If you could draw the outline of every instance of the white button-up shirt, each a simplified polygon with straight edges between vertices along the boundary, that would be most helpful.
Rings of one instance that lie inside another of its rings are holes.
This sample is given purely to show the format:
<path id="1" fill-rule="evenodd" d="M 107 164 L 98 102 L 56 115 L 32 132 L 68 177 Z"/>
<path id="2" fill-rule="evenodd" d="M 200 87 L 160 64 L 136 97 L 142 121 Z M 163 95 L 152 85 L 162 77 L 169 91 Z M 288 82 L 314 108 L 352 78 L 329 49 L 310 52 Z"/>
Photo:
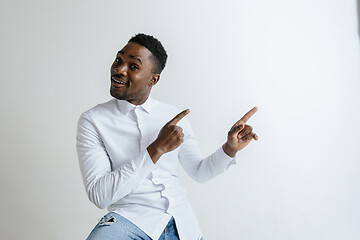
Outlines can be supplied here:
<path id="1" fill-rule="evenodd" d="M 196 139 L 185 116 L 177 125 L 183 128 L 184 142 L 176 149 L 162 155 L 156 164 L 153 163 L 146 149 L 157 137 L 159 132 L 164 125 L 180 112 L 180 110 L 156 100 L 149 98 L 144 104 L 136 106 L 126 101 L 114 99 L 98 105 L 82 114 L 78 122 L 77 139 L 77 149 L 80 167 L 86 191 L 91 202 L 100 208 L 104 208 L 117 213 L 131 221 L 153 239 L 158 239 L 172 216 L 174 217 L 178 231 L 181 240 L 196 240 L 201 238 L 201 232 L 195 216 L 186 196 L 186 192 L 180 179 L 175 169 L 179 162 L 189 176 L 198 182 L 204 182 L 226 171 L 230 165 L 235 164 L 235 159 L 228 156 L 221 147 L 205 159 L 198 149 Z"/>

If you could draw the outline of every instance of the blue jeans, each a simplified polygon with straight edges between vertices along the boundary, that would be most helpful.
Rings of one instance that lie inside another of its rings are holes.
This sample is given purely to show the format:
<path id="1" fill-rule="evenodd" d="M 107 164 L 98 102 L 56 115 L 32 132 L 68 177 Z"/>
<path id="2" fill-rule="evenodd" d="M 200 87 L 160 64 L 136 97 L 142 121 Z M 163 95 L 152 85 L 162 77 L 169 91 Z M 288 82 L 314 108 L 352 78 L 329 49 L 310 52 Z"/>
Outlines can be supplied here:
<path id="1" fill-rule="evenodd" d="M 114 212 L 110 212 L 104 216 L 91 232 L 87 239 L 88 240 L 152 240 L 149 236 L 138 227 L 134 224 L 125 218 Z M 161 235 L 159 240 L 179 240 L 178 233 L 173 216 Z"/>

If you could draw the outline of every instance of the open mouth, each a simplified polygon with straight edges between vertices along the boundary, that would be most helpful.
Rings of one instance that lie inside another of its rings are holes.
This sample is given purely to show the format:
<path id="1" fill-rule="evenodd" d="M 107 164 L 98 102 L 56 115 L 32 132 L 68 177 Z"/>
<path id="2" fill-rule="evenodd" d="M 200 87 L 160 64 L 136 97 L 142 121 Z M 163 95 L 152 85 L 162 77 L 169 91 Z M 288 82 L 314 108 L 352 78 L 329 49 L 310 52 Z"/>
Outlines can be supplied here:
<path id="1" fill-rule="evenodd" d="M 112 81 L 114 86 L 117 87 L 127 86 L 128 84 L 128 82 L 127 82 L 121 78 L 115 76 L 111 76 L 111 81 Z"/>

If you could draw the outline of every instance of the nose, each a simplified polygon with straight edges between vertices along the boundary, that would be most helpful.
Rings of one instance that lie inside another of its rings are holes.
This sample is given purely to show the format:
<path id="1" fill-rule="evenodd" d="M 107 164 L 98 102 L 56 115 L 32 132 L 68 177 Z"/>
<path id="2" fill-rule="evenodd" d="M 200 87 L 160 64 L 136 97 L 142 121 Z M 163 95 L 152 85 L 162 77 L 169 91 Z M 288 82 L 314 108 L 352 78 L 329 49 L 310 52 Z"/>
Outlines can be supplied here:
<path id="1" fill-rule="evenodd" d="M 125 76 L 127 76 L 127 65 L 125 64 L 118 64 L 120 65 L 115 65 L 113 69 L 114 73 L 117 74 Z"/>

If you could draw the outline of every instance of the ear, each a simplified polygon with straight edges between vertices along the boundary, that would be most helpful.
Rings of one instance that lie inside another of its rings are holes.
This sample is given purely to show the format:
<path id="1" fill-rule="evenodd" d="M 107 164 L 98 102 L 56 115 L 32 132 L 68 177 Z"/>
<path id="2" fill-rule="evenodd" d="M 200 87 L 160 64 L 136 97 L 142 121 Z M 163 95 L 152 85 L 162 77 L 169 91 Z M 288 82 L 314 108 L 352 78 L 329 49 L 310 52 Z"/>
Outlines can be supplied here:
<path id="1" fill-rule="evenodd" d="M 160 74 L 154 74 L 150 80 L 149 84 L 151 87 L 155 85 L 159 80 L 160 78 Z"/>

